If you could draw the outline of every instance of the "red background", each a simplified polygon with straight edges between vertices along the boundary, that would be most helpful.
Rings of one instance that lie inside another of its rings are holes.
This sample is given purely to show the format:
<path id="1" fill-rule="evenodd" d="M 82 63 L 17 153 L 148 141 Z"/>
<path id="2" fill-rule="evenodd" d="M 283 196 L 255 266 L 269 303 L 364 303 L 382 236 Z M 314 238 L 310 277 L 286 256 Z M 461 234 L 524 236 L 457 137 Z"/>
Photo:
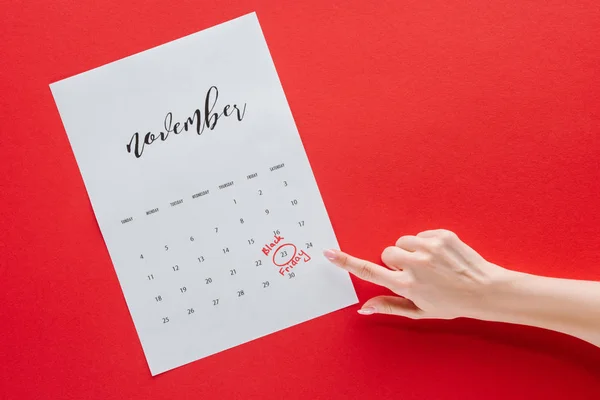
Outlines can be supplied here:
<path id="1" fill-rule="evenodd" d="M 124 399 L 291 398 L 500 399 L 600 399 L 600 350 L 576 339 L 537 329 L 467 320 L 443 321 L 414 321 L 388 317 L 360 317 L 354 306 L 155 377 L 151 376 L 47 84 L 256 10 L 343 250 L 378 262 L 381 250 L 402 235 L 442 226 L 453 230 L 488 259 L 505 266 L 534 273 L 586 279 L 600 279 L 600 3 L 596 1 L 308 1 L 38 0 L 2 2 L 0 21 L 0 106 L 2 128 L 0 151 L 1 351 L 0 389 L 4 398 Z M 382 290 L 354 281 L 362 302 Z"/>

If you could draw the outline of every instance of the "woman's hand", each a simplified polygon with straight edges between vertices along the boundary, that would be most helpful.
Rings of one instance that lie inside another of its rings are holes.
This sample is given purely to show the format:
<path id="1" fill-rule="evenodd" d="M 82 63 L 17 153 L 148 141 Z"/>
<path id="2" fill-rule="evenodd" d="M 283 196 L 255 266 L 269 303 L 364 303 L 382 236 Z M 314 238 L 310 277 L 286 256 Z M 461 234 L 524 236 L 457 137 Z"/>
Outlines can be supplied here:
<path id="1" fill-rule="evenodd" d="M 395 246 L 389 247 L 384 250 L 381 257 L 383 262 L 389 269 L 373 263 L 353 257 L 338 250 L 325 250 L 324 255 L 335 264 L 364 280 L 386 287 L 402 297 L 390 296 L 381 296 L 368 300 L 358 312 L 365 315 L 377 313 L 399 315 L 415 319 L 426 318 L 450 319 L 460 317 L 467 317 L 489 319 L 491 294 L 511 280 L 513 272 L 487 261 L 450 231 L 444 230 L 423 231 L 415 236 L 404 236 L 398 239 Z"/>
<path id="2" fill-rule="evenodd" d="M 423 231 L 415 236 L 403 236 L 396 242 L 396 246 L 386 248 L 382 254 L 382 260 L 390 269 L 356 258 L 338 250 L 325 250 L 324 255 L 334 263 L 362 279 L 388 288 L 402 297 L 390 296 L 380 296 L 368 300 L 358 312 L 365 315 L 377 313 L 399 315 L 415 319 L 428 318 L 450 319 L 460 317 L 467 317 L 485 320 L 528 325 L 558 331 L 587 341 L 600 347 L 600 282 L 562 279 L 539 276 L 508 270 L 487 261 L 458 238 L 454 233 L 444 230 Z"/>

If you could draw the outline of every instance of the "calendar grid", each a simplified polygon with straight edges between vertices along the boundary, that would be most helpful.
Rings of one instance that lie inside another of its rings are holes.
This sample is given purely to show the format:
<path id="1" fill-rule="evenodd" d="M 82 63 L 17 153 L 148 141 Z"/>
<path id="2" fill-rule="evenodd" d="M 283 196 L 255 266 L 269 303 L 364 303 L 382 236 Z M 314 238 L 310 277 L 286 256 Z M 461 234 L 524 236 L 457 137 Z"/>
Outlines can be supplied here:
<path id="1" fill-rule="evenodd" d="M 199 224 L 182 235 L 175 242 L 185 242 L 196 258 L 183 260 L 176 257 L 161 262 L 158 268 L 148 270 L 144 249 L 140 253 L 139 275 L 154 285 L 164 276 L 172 273 L 177 275 L 176 283 L 167 288 L 153 289 L 148 294 L 147 307 L 158 310 L 156 319 L 165 324 L 197 315 L 199 310 L 205 310 L 209 307 L 219 307 L 224 301 L 229 302 L 241 297 L 255 294 L 258 290 L 268 290 L 298 277 L 302 272 L 298 269 L 281 274 L 274 274 L 272 261 L 256 248 L 263 245 L 255 234 L 267 223 L 274 227 L 270 232 L 274 236 L 283 234 L 271 221 L 276 220 L 293 226 L 296 232 L 285 232 L 296 237 L 304 237 L 299 232 L 310 226 L 310 217 L 303 217 L 299 194 L 294 189 L 293 180 L 285 172 L 285 163 L 280 163 L 264 171 L 245 174 L 245 180 L 226 181 L 218 190 L 208 188 L 182 199 L 173 200 L 164 212 L 160 206 L 142 217 L 153 218 L 156 213 L 185 213 L 185 208 L 201 207 L 200 201 L 208 201 L 212 195 L 221 208 L 210 213 L 217 216 L 212 224 Z M 236 229 L 247 237 L 245 244 L 217 240 L 217 249 L 208 249 L 203 242 L 211 243 L 209 236 L 226 237 L 229 229 Z M 308 252 L 313 246 L 311 239 L 302 239 L 300 249 Z M 276 171 L 279 175 L 273 184 L 273 180 L 261 180 L 262 176 Z M 250 194 L 260 198 L 260 203 L 249 206 L 246 200 Z M 178 308 L 176 313 L 167 313 L 163 311 L 168 303 Z M 120 222 L 124 224 L 134 224 L 137 218 L 127 217 Z M 163 248 L 166 253 L 174 251 L 172 243 L 165 243 Z M 255 257 L 253 263 L 238 261 L 248 259 L 249 254 Z M 216 282 L 221 289 L 220 293 L 212 289 Z M 247 282 L 248 278 L 253 283 L 250 287 Z M 228 293 L 223 294 L 223 286 Z"/>

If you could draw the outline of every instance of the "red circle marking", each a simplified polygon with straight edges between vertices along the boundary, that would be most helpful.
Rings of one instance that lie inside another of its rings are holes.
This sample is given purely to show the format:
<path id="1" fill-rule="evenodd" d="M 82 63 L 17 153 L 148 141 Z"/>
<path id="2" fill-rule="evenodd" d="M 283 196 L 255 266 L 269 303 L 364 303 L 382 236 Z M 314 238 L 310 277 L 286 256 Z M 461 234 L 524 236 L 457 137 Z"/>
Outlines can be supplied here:
<path id="1" fill-rule="evenodd" d="M 294 244 L 290 243 L 286 243 L 281 245 L 274 251 L 272 260 L 275 265 L 279 267 L 285 266 L 287 264 L 296 256 L 297 250 L 296 246 Z M 275 258 L 279 251 L 280 250 L 286 246 L 291 246 L 294 248 L 294 252 L 292 256 L 289 259 L 289 260 L 284 263 L 280 264 L 275 261 Z"/>

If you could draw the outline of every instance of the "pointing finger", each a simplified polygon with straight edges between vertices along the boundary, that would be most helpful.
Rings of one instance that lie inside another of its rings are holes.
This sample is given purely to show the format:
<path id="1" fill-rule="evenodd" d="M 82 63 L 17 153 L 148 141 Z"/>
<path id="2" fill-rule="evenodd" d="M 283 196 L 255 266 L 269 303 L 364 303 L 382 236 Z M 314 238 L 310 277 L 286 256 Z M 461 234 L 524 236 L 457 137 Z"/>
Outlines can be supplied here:
<path id="1" fill-rule="evenodd" d="M 389 287 L 393 285 L 394 281 L 394 273 L 388 269 L 374 263 L 354 257 L 339 250 L 328 249 L 324 251 L 324 256 L 333 263 L 351 273 L 361 279 L 382 286 Z"/>

